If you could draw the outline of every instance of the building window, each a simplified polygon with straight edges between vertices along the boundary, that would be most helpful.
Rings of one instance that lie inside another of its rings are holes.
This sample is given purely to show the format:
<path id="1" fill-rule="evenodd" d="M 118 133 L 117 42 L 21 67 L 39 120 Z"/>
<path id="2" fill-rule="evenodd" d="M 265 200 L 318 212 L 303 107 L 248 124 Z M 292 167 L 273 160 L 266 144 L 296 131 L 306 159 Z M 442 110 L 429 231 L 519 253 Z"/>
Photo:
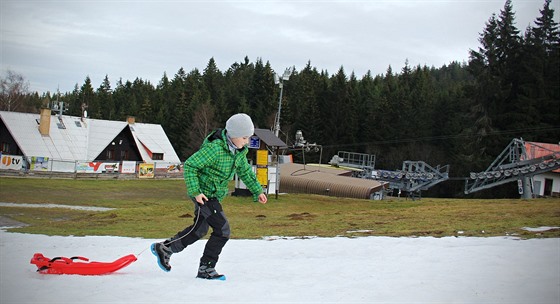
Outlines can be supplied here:
<path id="1" fill-rule="evenodd" d="M 4 153 L 9 154 L 10 152 L 10 144 L 6 142 L 3 142 L 1 148 L 1 152 Z"/>
<path id="2" fill-rule="evenodd" d="M 120 153 L 120 160 L 129 160 L 128 157 L 129 157 L 128 154 L 128 150 L 122 150 Z"/>
<path id="3" fill-rule="evenodd" d="M 163 153 L 153 153 L 152 156 L 152 160 L 163 160 Z"/>
<path id="4" fill-rule="evenodd" d="M 114 158 L 114 150 L 107 150 L 107 155 L 106 159 L 109 160 L 113 160 Z"/>

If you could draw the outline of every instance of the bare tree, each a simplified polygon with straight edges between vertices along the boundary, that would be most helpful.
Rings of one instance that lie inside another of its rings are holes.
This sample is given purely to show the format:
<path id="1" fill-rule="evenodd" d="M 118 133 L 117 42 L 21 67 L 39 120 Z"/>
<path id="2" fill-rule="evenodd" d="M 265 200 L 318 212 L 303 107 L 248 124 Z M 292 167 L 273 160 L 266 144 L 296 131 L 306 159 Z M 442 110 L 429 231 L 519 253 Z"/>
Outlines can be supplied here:
<path id="1" fill-rule="evenodd" d="M 203 102 L 197 107 L 192 119 L 192 122 L 189 134 L 190 142 L 190 148 L 194 149 L 195 152 L 197 149 L 211 130 L 216 127 L 215 116 L 215 109 L 209 101 Z"/>
<path id="2" fill-rule="evenodd" d="M 0 80 L 1 87 L 0 92 L 0 110 L 11 111 L 15 111 L 21 106 L 25 99 L 25 97 L 28 93 L 29 86 L 29 82 L 25 80 L 24 76 L 15 72 L 11 70 L 7 70 L 6 77 L 1 77 Z"/>

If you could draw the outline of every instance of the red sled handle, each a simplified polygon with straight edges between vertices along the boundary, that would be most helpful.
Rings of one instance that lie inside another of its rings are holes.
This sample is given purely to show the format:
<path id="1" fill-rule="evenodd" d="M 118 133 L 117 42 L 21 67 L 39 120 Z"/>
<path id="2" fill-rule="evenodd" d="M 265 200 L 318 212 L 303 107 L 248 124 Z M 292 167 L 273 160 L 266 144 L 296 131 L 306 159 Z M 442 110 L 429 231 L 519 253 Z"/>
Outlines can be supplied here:
<path id="1" fill-rule="evenodd" d="M 76 256 L 69 258 L 72 260 L 79 259 L 77 260 L 87 261 L 85 262 L 89 261 L 89 259 L 81 256 Z"/>

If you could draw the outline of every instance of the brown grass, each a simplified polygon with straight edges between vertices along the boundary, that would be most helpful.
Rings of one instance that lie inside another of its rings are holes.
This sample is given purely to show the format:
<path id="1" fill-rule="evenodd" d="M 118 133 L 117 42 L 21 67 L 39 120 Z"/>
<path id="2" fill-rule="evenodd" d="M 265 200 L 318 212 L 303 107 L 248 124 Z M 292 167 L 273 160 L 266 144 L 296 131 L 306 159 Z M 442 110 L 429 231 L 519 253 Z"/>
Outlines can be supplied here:
<path id="1" fill-rule="evenodd" d="M 353 237 L 373 235 L 380 236 L 502 236 L 511 235 L 525 238 L 540 237 L 560 237 L 560 228 L 541 232 L 528 232 L 522 227 L 560 226 L 560 199 L 537 199 L 531 200 L 511 199 L 491 200 L 422 198 L 416 201 L 397 199 L 377 201 L 297 194 L 285 194 L 276 199 L 272 195 L 266 205 L 255 203 L 249 197 L 227 197 L 222 203 L 231 225 L 234 238 L 260 238 L 266 236 L 320 236 L 324 237 L 343 236 Z M 158 180 L 102 181 L 0 178 L 0 191 L 1 201 L 19 203 L 49 203 L 117 208 L 115 210 L 103 212 L 77 211 L 60 208 L 38 208 L 0 207 L 0 215 L 30 224 L 26 227 L 10 229 L 12 231 L 53 235 L 111 235 L 156 238 L 167 238 L 192 223 L 194 215 L 192 203 L 186 196 L 183 180 Z"/>

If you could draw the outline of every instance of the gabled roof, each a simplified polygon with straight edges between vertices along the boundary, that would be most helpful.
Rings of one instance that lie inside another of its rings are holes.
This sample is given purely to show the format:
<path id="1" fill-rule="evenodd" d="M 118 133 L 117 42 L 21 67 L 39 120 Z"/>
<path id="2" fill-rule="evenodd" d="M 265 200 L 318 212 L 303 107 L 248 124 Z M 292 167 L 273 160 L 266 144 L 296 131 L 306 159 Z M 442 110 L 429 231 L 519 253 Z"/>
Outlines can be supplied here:
<path id="1" fill-rule="evenodd" d="M 57 124 L 62 122 L 55 116 L 51 116 L 50 132 L 50 136 L 42 136 L 38 130 L 40 116 L 36 114 L 0 111 L 0 116 L 10 133 L 24 154 L 28 156 L 46 156 L 61 160 L 86 160 L 87 150 L 87 142 L 80 139 L 86 138 L 88 129 L 84 128 L 78 128 L 73 120 L 67 116 L 63 116 L 62 123 L 66 126 L 73 126 L 66 129 L 59 129 Z"/>
<path id="2" fill-rule="evenodd" d="M 139 151 L 144 162 L 152 162 L 150 157 L 151 153 L 163 153 L 163 162 L 181 163 L 161 125 L 144 123 L 137 123 L 129 124 L 124 121 L 113 121 L 66 116 L 50 115 L 50 127 L 48 136 L 41 135 L 38 129 L 41 115 L 36 114 L 0 111 L 0 117 L 25 156 L 39 156 L 48 157 L 55 160 L 74 161 L 93 161 L 125 128 L 130 128 Z"/>
<path id="3" fill-rule="evenodd" d="M 173 148 L 163 129 L 161 125 L 151 124 L 144 124 L 136 123 L 130 126 L 133 136 L 136 142 L 138 147 L 143 147 L 143 149 L 139 149 L 142 156 L 144 158 L 154 153 L 162 153 L 166 154 L 166 151 L 173 150 Z"/>
<path id="4" fill-rule="evenodd" d="M 127 122 L 91 119 L 84 119 L 85 123 L 82 123 L 84 127 L 89 130 L 87 137 L 87 159 L 92 160 L 98 157 L 99 155 L 125 127 L 127 127 Z M 51 121 L 51 132 L 53 128 Z M 79 120 L 81 118 L 73 117 Z"/>

